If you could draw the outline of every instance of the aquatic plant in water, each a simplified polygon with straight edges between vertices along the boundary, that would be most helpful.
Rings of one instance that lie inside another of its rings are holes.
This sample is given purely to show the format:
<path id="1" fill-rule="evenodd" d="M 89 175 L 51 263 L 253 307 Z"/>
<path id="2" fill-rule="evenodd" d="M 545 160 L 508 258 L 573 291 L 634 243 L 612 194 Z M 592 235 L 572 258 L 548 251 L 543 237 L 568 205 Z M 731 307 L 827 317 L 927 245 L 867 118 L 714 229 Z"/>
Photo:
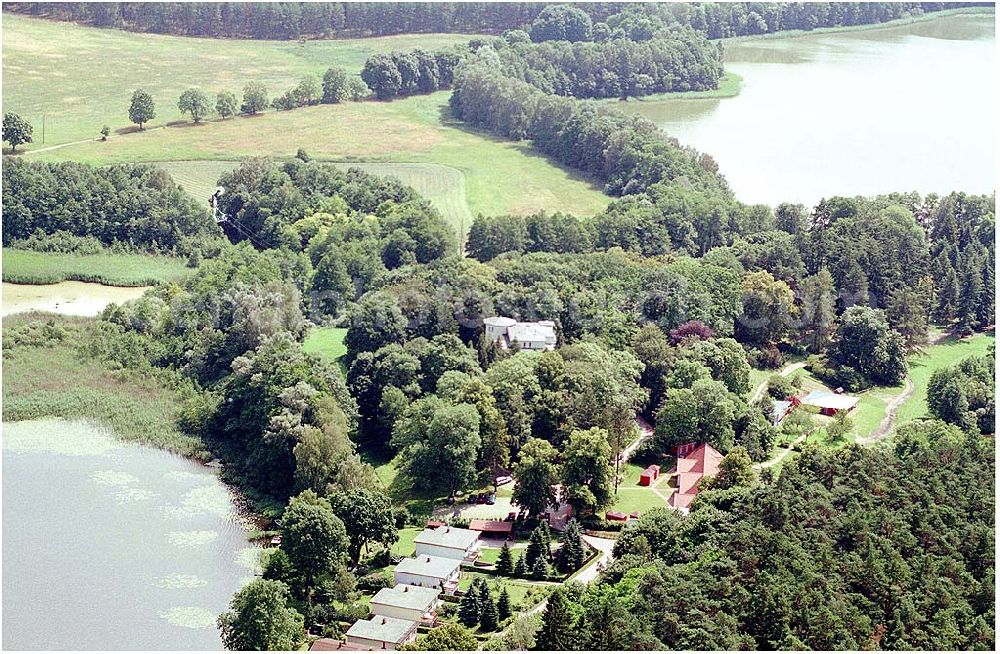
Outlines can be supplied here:
<path id="1" fill-rule="evenodd" d="M 105 456 L 128 446 L 115 438 L 111 430 L 88 420 L 65 420 L 58 417 L 32 420 L 8 422 L 3 422 L 3 450 L 16 453 L 49 453 L 70 456 Z"/>
<path id="2" fill-rule="evenodd" d="M 173 607 L 161 613 L 160 617 L 166 620 L 171 624 L 177 626 L 194 629 L 205 629 L 215 626 L 215 615 L 210 611 L 201 607 L 183 606 L 178 607 Z"/>
<path id="3" fill-rule="evenodd" d="M 208 544 L 216 540 L 219 535 L 217 531 L 173 531 L 168 534 L 168 541 L 173 545 L 186 548 L 193 547 L 197 547 Z"/>

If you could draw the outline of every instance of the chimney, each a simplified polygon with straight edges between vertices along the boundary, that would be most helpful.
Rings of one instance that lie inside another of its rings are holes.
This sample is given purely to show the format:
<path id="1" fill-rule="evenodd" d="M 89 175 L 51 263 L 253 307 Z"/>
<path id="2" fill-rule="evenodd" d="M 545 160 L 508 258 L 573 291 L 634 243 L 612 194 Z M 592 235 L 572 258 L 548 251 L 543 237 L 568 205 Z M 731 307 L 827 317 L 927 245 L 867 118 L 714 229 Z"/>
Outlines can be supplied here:
<path id="1" fill-rule="evenodd" d="M 431 562 L 431 560 L 430 556 L 426 556 L 425 559 L 426 562 L 429 563 Z"/>
<path id="2" fill-rule="evenodd" d="M 404 585 L 404 588 L 403 593 L 408 592 L 408 590 L 409 586 Z"/>
<path id="3" fill-rule="evenodd" d="M 382 617 L 382 620 L 381 624 L 383 625 L 387 624 L 387 619 L 386 617 Z"/>

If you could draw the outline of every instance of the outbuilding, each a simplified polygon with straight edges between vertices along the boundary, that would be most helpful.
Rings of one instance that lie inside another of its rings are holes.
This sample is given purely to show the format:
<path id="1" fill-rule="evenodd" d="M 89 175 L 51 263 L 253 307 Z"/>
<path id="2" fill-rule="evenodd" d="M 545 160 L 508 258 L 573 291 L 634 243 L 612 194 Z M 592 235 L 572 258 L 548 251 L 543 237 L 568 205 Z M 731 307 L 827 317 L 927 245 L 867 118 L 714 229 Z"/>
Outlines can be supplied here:
<path id="1" fill-rule="evenodd" d="M 859 404 L 859 397 L 822 391 L 812 391 L 801 399 L 801 404 L 818 410 L 820 414 L 828 416 L 834 416 L 838 413 L 851 411 Z"/>
<path id="2" fill-rule="evenodd" d="M 398 646 L 415 640 L 417 632 L 417 622 L 376 615 L 368 620 L 359 620 L 352 625 L 346 633 L 346 640 L 348 644 L 375 649 L 395 650 Z"/>
<path id="3" fill-rule="evenodd" d="M 654 464 L 649 466 L 641 473 L 639 481 L 639 486 L 649 486 L 658 479 L 660 471 L 660 466 Z"/>
<path id="4" fill-rule="evenodd" d="M 496 538 L 506 540 L 511 539 L 513 532 L 513 522 L 509 521 L 478 519 L 474 519 L 470 521 L 469 529 L 480 532 L 481 537 Z"/>

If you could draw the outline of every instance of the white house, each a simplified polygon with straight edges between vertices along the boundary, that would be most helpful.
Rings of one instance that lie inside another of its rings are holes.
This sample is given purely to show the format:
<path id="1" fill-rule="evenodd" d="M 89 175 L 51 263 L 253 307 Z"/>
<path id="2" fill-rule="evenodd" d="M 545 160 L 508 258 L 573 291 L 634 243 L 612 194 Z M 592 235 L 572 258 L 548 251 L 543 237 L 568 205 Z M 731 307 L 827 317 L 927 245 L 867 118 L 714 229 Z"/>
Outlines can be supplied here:
<path id="1" fill-rule="evenodd" d="M 487 338 L 498 343 L 502 349 L 507 349 L 517 342 L 520 348 L 524 350 L 553 350 L 556 346 L 557 340 L 554 322 L 547 320 L 535 322 L 520 322 L 508 317 L 497 317 L 484 318 L 485 333 Z"/>
<path id="2" fill-rule="evenodd" d="M 440 589 L 451 594 L 457 588 L 462 560 L 449 558 L 421 555 L 414 558 L 406 558 L 399 562 L 394 569 L 394 579 L 397 584 L 403 584 L 420 587 Z"/>
<path id="3" fill-rule="evenodd" d="M 362 648 L 394 650 L 401 644 L 412 642 L 416 639 L 418 622 L 377 615 L 370 619 L 357 621 L 346 631 L 346 643 Z"/>
<path id="4" fill-rule="evenodd" d="M 427 528 L 415 537 L 414 542 L 417 555 L 455 559 L 467 562 L 471 562 L 478 558 L 480 552 L 479 531 L 445 525 L 435 528 Z"/>
<path id="5" fill-rule="evenodd" d="M 434 588 L 425 588 L 403 584 L 398 584 L 393 588 L 381 588 L 371 601 L 371 610 L 375 615 L 384 616 L 428 624 L 433 624 L 436 617 L 436 610 L 439 603 L 439 591 Z"/>

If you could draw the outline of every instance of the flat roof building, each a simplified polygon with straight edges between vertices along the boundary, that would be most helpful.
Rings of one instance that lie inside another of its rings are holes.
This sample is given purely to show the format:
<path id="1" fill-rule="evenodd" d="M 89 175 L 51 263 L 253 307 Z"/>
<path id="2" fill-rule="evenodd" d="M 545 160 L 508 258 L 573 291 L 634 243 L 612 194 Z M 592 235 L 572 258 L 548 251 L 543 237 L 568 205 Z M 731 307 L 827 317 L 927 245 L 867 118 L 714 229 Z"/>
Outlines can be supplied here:
<path id="1" fill-rule="evenodd" d="M 831 416 L 842 411 L 848 412 L 855 408 L 859 401 L 859 397 L 822 391 L 812 391 L 801 399 L 801 404 L 819 409 L 820 413 Z"/>
<path id="2" fill-rule="evenodd" d="M 425 528 L 414 540 L 416 554 L 437 557 L 441 557 L 471 562 L 479 557 L 479 531 L 445 525 L 434 528 Z"/>
<path id="3" fill-rule="evenodd" d="M 394 567 L 394 578 L 396 583 L 422 587 L 440 589 L 446 592 L 453 592 L 457 586 L 462 561 L 458 559 L 421 555 L 415 558 L 405 558 Z"/>
<path id="4" fill-rule="evenodd" d="M 398 645 L 415 641 L 417 632 L 417 622 L 377 615 L 370 619 L 357 621 L 346 631 L 346 640 L 348 644 L 375 649 L 395 650 Z"/>
<path id="5" fill-rule="evenodd" d="M 436 610 L 439 603 L 439 590 L 434 588 L 426 588 L 402 584 L 398 584 L 393 588 L 381 588 L 371 601 L 372 614 L 428 624 L 433 624 L 436 617 Z"/>

